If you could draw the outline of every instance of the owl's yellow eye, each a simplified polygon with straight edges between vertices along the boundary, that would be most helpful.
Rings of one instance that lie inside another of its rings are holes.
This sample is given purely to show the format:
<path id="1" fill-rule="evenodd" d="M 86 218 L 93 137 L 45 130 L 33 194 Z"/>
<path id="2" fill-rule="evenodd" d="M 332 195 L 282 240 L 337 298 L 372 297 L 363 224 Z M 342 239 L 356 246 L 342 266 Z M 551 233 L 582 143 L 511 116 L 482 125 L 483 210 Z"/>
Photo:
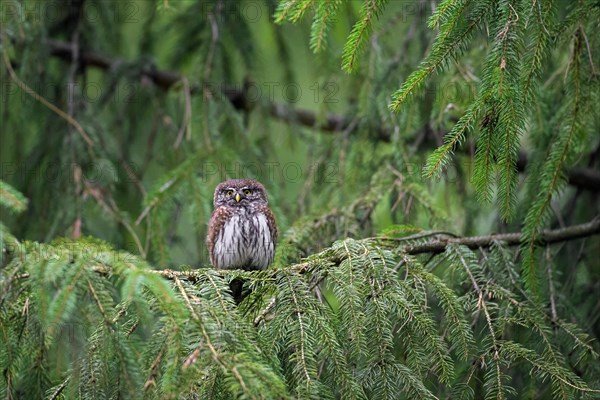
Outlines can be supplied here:
<path id="1" fill-rule="evenodd" d="M 244 189 L 243 191 L 244 195 L 249 195 L 251 194 L 251 190 L 249 189 Z"/>
<path id="2" fill-rule="evenodd" d="M 231 196 L 232 196 L 234 192 L 232 191 L 234 190 L 227 190 L 226 193 L 226 195 L 230 197 Z"/>

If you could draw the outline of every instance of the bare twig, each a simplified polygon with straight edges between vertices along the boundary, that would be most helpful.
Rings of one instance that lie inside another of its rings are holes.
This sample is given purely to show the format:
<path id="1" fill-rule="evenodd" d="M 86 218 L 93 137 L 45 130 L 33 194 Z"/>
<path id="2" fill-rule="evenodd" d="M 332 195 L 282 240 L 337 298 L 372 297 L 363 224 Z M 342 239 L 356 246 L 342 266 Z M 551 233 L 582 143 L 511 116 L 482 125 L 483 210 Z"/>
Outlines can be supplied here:
<path id="1" fill-rule="evenodd" d="M 518 232 L 501 234 L 456 238 L 442 238 L 424 243 L 411 245 L 406 246 L 403 250 L 409 254 L 434 253 L 443 252 L 448 245 L 453 244 L 464 245 L 472 249 L 476 249 L 480 247 L 485 248 L 490 247 L 494 241 L 500 241 L 510 246 L 521 245 L 524 241 L 522 233 Z M 560 229 L 543 231 L 539 238 L 539 242 L 548 244 L 572 240 L 594 235 L 600 233 L 600 218 L 597 218 L 587 223 L 575 225 Z"/>

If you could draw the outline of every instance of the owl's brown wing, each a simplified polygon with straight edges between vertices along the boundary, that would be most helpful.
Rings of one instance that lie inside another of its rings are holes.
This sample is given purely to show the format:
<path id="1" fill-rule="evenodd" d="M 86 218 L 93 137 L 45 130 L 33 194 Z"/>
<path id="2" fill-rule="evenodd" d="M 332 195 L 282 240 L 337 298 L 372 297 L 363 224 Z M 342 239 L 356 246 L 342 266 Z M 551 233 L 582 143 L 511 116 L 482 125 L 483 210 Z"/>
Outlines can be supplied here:
<path id="1" fill-rule="evenodd" d="M 271 210 L 268 206 L 264 206 L 260 208 L 262 212 L 266 215 L 268 226 L 272 236 L 273 240 L 274 248 L 275 248 L 277 241 L 278 236 L 278 232 L 274 215 Z"/>
<path id="2" fill-rule="evenodd" d="M 230 213 L 228 209 L 224 206 L 220 206 L 214 210 L 209 222 L 206 242 L 208 249 L 210 259 L 211 263 L 215 268 L 219 268 L 219 265 L 216 265 L 216 259 L 213 252 L 217 238 L 225 223 L 230 217 Z"/>

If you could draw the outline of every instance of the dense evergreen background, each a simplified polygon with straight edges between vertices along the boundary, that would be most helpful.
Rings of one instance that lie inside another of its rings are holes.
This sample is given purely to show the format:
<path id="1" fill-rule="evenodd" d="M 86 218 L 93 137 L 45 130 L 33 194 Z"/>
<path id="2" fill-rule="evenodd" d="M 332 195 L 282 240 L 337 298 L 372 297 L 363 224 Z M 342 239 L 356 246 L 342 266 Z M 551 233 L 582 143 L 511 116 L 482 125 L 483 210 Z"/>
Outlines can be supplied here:
<path id="1" fill-rule="evenodd" d="M 600 260 L 600 169 L 600 5 L 599 1 L 517 0 L 330 0 L 125 0 L 1 0 L 0 223 L 0 395 L 4 398 L 364 398 L 409 399 L 600 398 Z M 217 271 L 210 269 L 204 240 L 215 186 L 224 179 L 254 177 L 265 184 L 281 233 L 275 265 L 265 272 Z M 242 276 L 254 292 L 238 307 L 229 297 L 227 281 Z"/>

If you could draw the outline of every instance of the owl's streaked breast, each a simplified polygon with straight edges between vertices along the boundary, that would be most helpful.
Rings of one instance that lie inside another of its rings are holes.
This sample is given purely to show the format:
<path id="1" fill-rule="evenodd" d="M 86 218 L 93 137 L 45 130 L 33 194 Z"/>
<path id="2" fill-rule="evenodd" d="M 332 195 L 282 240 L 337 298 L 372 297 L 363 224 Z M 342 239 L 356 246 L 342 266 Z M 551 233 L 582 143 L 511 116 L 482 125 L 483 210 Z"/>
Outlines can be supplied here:
<path id="1" fill-rule="evenodd" d="M 269 227 L 266 216 L 262 213 L 258 212 L 248 212 L 244 209 L 240 209 L 226 221 L 217 236 L 214 245 L 213 258 L 213 262 L 217 268 L 232 269 L 238 268 L 257 269 L 264 269 L 273 261 L 275 245 L 271 239 L 272 236 Z"/>

